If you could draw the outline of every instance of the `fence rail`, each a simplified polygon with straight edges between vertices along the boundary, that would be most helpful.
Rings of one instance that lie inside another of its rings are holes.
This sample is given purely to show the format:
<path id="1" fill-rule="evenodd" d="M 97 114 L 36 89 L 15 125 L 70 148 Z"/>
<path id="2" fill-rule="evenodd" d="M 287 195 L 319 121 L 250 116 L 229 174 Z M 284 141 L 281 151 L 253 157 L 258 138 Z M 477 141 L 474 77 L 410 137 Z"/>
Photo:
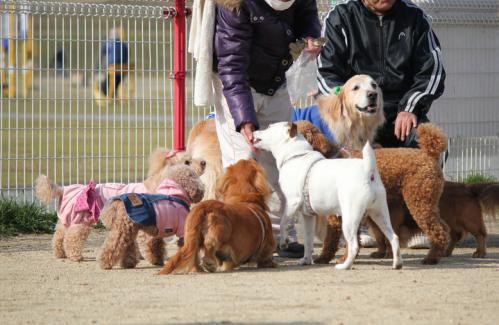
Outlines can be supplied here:
<path id="1" fill-rule="evenodd" d="M 163 10 L 172 6 L 172 1 L 120 1 L 115 4 L 100 3 L 96 0 L 73 2 L 7 0 L 0 2 L 1 39 L 0 68 L 0 195 L 18 197 L 31 200 L 33 181 L 39 173 L 47 174 L 60 184 L 84 183 L 90 180 L 128 182 L 142 180 L 145 176 L 146 158 L 155 147 L 172 147 L 172 107 L 173 33 L 172 22 L 173 10 Z M 459 39 L 459 46 L 465 47 L 473 41 L 478 42 L 478 34 L 496 35 L 498 22 L 496 1 L 415 1 L 428 10 L 441 41 L 448 74 L 446 95 L 431 109 L 436 115 L 431 119 L 442 125 L 452 136 L 449 141 L 450 154 L 445 166 L 446 178 L 461 180 L 469 174 L 478 172 L 499 177 L 499 138 L 490 132 L 499 124 L 497 91 L 492 87 L 486 92 L 480 87 L 481 94 L 467 93 L 471 88 L 456 82 L 471 74 L 477 78 L 465 82 L 483 85 L 497 84 L 497 66 L 474 73 L 460 71 L 463 61 L 476 56 L 477 51 L 483 50 L 483 61 L 489 64 L 497 54 L 497 49 L 492 46 L 481 49 L 473 43 L 474 50 L 459 49 L 452 33 L 460 33 L 471 40 Z M 188 55 L 186 89 L 187 105 L 186 128 L 207 115 L 210 107 L 194 107 L 192 103 L 192 74 L 195 64 Z M 468 116 L 465 105 L 458 106 L 472 97 L 481 120 Z M 325 16 L 334 1 L 318 0 L 321 17 Z M 475 134 L 464 134 L 469 129 L 487 131 L 486 137 L 467 138 Z"/>

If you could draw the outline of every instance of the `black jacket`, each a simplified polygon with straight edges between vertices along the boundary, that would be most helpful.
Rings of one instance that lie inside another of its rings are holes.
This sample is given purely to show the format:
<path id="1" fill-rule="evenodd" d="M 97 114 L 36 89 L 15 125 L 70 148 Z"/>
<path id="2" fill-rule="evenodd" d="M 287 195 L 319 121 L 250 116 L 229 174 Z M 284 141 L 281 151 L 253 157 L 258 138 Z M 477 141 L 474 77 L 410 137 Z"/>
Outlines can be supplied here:
<path id="1" fill-rule="evenodd" d="M 323 32 L 326 42 L 318 59 L 318 77 L 319 89 L 322 94 L 327 94 L 336 86 L 341 85 L 355 74 L 367 74 L 374 78 L 382 89 L 385 102 L 384 112 L 388 122 L 392 122 L 400 110 L 414 113 L 420 118 L 426 115 L 433 100 L 442 95 L 444 88 L 445 72 L 442 63 L 440 45 L 438 40 L 431 28 L 429 19 L 419 7 L 406 0 L 398 0 L 391 10 L 381 17 L 376 16 L 364 6 L 361 0 L 357 0 L 338 5 L 328 13 L 324 23 Z"/>

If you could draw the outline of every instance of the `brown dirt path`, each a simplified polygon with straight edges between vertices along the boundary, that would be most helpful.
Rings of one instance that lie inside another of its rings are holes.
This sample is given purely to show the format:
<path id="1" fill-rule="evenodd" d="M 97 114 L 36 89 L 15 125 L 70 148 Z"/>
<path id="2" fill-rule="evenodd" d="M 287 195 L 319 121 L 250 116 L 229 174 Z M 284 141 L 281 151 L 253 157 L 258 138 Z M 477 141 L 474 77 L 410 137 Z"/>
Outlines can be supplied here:
<path id="1" fill-rule="evenodd" d="M 137 269 L 101 271 L 94 259 L 104 238 L 105 232 L 93 232 L 84 252 L 87 260 L 81 264 L 52 258 L 49 235 L 31 235 L 0 239 L 0 324 L 137 324 L 198 323 L 358 324 L 364 323 L 389 324 L 496 324 L 499 317 L 499 247 L 496 234 L 486 259 L 471 259 L 472 247 L 457 248 L 453 257 L 443 259 L 438 266 L 424 266 L 419 263 L 427 251 L 403 249 L 404 266 L 403 270 L 391 270 L 389 260 L 370 259 L 368 255 L 373 249 L 362 249 L 352 271 L 336 271 L 332 265 L 303 267 L 297 266 L 296 261 L 279 259 L 279 268 L 270 270 L 257 270 L 253 267 L 244 267 L 232 273 L 161 276 L 154 275 L 159 269 L 141 261 Z M 177 248 L 170 244 L 169 255 Z"/>

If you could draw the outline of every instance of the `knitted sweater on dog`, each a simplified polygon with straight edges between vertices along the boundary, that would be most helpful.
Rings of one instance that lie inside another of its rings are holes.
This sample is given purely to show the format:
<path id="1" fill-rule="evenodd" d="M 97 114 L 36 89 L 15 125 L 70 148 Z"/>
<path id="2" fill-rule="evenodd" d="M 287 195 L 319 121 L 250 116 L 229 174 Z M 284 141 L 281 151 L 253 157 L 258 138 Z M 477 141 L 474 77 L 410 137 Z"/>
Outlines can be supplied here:
<path id="1" fill-rule="evenodd" d="M 143 183 L 133 183 L 129 184 L 115 183 L 106 183 L 94 185 L 92 181 L 87 185 L 77 184 L 65 186 L 63 193 L 58 209 L 58 216 L 61 223 L 66 227 L 77 224 L 95 224 L 98 222 L 100 213 L 106 201 L 114 196 L 126 193 L 147 193 L 148 191 Z"/>
<path id="2" fill-rule="evenodd" d="M 121 200 L 124 204 L 129 218 L 135 223 L 145 226 L 157 226 L 160 236 L 165 237 L 170 236 L 175 234 L 178 237 L 183 237 L 185 220 L 189 211 L 189 198 L 183 189 L 177 184 L 170 180 L 165 180 L 160 185 L 157 191 L 158 194 L 141 194 L 135 193 L 123 194 L 112 199 L 115 200 Z"/>
<path id="3" fill-rule="evenodd" d="M 338 143 L 334 135 L 331 131 L 327 123 L 321 118 L 318 105 L 314 105 L 303 108 L 297 108 L 293 109 L 292 120 L 294 122 L 302 120 L 308 121 L 318 128 L 327 138 L 327 139 L 333 143 Z"/>

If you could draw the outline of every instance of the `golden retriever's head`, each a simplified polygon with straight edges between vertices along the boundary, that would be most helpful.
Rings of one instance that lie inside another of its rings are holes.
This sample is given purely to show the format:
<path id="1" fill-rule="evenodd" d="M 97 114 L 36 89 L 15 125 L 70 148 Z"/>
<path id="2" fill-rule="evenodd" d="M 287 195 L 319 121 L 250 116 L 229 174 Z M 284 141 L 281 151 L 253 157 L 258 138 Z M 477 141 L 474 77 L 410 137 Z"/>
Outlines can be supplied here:
<path id="1" fill-rule="evenodd" d="M 198 175 L 202 175 L 206 167 L 206 163 L 204 160 L 192 158 L 189 152 L 171 150 L 164 148 L 157 148 L 151 155 L 149 159 L 149 165 L 148 178 L 144 182 L 146 187 L 150 192 L 156 189 L 162 179 L 162 175 L 168 167 L 180 164 L 191 166 Z"/>
<path id="2" fill-rule="evenodd" d="M 385 120 L 384 116 L 382 91 L 375 81 L 369 75 L 355 75 L 346 82 L 341 88 L 338 94 L 332 94 L 320 97 L 318 101 L 321 116 L 327 123 L 341 145 L 354 149 L 361 150 L 367 140 L 373 142 L 377 128 L 383 124 Z"/>
<path id="3" fill-rule="evenodd" d="M 218 183 L 217 190 L 217 195 L 226 199 L 232 196 L 238 196 L 252 194 L 257 194 L 265 203 L 272 191 L 268 184 L 266 172 L 264 170 L 255 160 L 249 159 L 251 160 L 240 160 L 235 164 L 228 167 L 225 173 Z"/>

